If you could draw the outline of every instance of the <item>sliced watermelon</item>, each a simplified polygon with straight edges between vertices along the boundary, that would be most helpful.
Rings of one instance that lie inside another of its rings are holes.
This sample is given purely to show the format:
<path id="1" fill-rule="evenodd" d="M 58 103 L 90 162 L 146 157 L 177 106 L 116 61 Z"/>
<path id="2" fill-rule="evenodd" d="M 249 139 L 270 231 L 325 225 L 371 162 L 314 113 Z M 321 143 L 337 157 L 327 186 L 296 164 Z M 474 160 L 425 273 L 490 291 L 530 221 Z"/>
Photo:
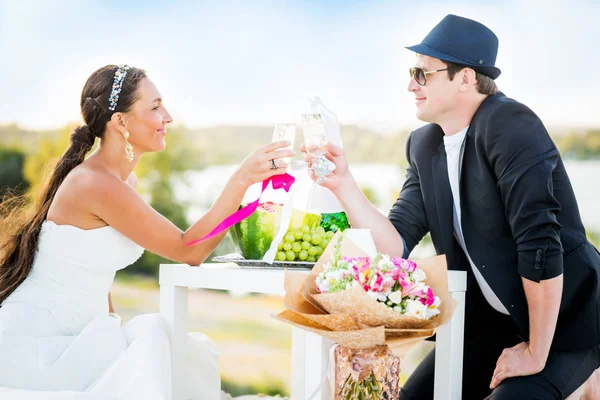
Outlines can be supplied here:
<path id="1" fill-rule="evenodd" d="M 269 202 L 259 204 L 256 211 L 250 216 L 237 224 L 231 227 L 229 231 L 233 242 L 245 259 L 254 260 L 262 259 L 264 255 L 268 250 L 277 233 L 278 228 L 280 224 L 283 207 L 282 205 Z M 306 225 L 312 228 L 318 226 L 322 220 L 319 214 L 306 213 L 299 210 L 292 210 L 292 214 L 289 227 L 288 229 L 299 229 L 302 225 Z"/>

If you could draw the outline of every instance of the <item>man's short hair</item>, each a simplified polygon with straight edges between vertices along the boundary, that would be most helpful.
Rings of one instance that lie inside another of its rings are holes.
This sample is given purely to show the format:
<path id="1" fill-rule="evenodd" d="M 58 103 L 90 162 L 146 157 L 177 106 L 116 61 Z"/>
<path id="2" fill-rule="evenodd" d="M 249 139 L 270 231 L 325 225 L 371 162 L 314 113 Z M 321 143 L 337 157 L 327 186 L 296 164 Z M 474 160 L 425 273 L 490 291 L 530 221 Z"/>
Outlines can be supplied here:
<path id="1" fill-rule="evenodd" d="M 492 95 L 498 93 L 498 88 L 494 80 L 488 76 L 487 76 L 476 71 L 475 70 L 477 83 L 478 92 L 482 94 L 488 95 Z M 471 68 L 468 66 L 448 61 L 441 60 L 447 65 L 447 72 L 450 80 L 453 80 L 456 74 L 465 68 Z"/>

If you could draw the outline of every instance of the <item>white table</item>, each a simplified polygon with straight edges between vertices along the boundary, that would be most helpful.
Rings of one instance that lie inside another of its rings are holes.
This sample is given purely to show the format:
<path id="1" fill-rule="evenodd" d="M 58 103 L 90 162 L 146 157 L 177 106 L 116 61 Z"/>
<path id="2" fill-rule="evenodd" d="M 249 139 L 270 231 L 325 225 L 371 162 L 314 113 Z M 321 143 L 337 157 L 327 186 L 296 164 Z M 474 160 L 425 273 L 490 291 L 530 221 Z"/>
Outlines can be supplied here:
<path id="1" fill-rule="evenodd" d="M 275 295 L 284 295 L 284 271 L 273 269 L 258 269 L 240 268 L 234 264 L 213 264 L 207 263 L 198 267 L 176 264 L 165 264 L 160 266 L 160 310 L 170 339 L 172 354 L 172 400 L 182 400 L 184 387 L 185 343 L 187 329 L 188 307 L 188 288 L 216 289 L 251 292 Z M 451 321 L 438 329 L 436 341 L 436 362 L 434 396 L 434 400 L 457 400 L 461 398 L 464 325 L 464 308 L 466 285 L 466 272 L 449 271 L 449 289 L 455 299 L 460 303 Z M 291 396 L 292 400 L 307 400 L 319 385 L 327 372 L 330 341 L 319 336 L 297 328 L 292 328 L 292 357 Z M 315 399 L 321 400 L 330 400 L 328 385 Z"/>

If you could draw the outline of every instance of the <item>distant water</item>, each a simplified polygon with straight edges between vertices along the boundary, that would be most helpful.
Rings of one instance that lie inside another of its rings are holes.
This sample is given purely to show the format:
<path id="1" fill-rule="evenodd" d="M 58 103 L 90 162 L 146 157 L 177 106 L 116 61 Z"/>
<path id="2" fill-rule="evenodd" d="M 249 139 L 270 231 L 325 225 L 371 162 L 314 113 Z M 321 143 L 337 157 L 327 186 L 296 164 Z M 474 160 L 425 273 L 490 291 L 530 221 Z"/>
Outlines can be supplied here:
<path id="1" fill-rule="evenodd" d="M 236 165 L 210 167 L 201 171 L 189 171 L 184 177 L 185 182 L 178 182 L 175 186 L 177 197 L 188 204 L 188 215 L 190 221 L 198 219 L 216 199 L 228 179 L 235 170 Z M 586 229 L 600 232 L 600 161 L 564 161 L 575 192 L 583 221 Z M 374 194 L 376 206 L 385 214 L 389 211 L 404 181 L 404 171 L 398 166 L 391 164 L 355 164 L 350 168 L 361 187 L 370 189 Z"/>
<path id="2" fill-rule="evenodd" d="M 565 161 L 565 166 L 575 192 L 582 219 L 587 230 L 600 232 L 600 161 Z"/>

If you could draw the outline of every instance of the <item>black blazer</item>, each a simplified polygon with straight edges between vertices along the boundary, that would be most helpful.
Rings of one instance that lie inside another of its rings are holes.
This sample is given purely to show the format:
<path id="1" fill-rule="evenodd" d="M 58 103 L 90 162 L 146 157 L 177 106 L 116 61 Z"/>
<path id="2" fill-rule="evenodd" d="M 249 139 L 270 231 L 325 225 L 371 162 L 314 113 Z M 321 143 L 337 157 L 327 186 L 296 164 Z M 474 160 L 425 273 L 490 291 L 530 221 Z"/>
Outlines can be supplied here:
<path id="1" fill-rule="evenodd" d="M 489 285 L 509 312 L 525 341 L 529 335 L 528 308 L 521 277 L 537 282 L 564 274 L 564 285 L 557 327 L 552 346 L 558 350 L 572 350 L 590 347 L 600 342 L 599 293 L 600 254 L 587 240 L 574 193 L 559 153 L 539 118 L 527 107 L 499 93 L 485 99 L 477 111 L 466 134 L 460 179 L 461 217 L 465 242 L 471 258 Z M 430 231 L 437 254 L 446 254 L 449 269 L 468 271 L 466 314 L 466 329 L 484 323 L 492 307 L 478 303 L 485 302 L 482 296 L 469 296 L 469 290 L 480 293 L 464 253 L 453 236 L 453 199 L 448 178 L 442 128 L 435 124 L 429 124 L 411 133 L 407 145 L 407 156 L 409 163 L 406 180 L 398 199 L 390 212 L 389 218 L 403 238 L 409 251 Z"/>

